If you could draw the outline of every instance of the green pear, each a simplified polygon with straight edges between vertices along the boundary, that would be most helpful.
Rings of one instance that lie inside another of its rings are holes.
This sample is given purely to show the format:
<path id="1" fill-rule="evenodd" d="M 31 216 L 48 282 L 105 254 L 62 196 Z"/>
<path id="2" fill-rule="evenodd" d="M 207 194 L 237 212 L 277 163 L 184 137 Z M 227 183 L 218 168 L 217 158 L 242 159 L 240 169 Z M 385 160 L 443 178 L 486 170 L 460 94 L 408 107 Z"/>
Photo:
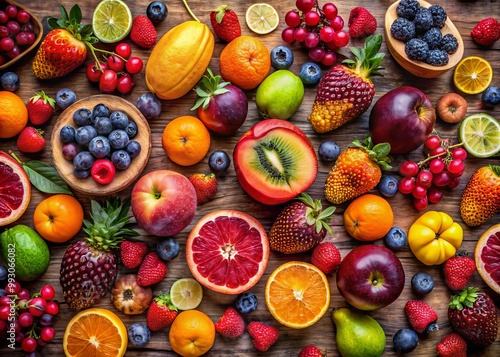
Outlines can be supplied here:
<path id="1" fill-rule="evenodd" d="M 382 328 L 378 322 L 366 313 L 361 311 L 348 308 L 338 308 L 333 311 L 332 316 L 333 321 L 336 327 L 336 341 L 338 350 L 343 357 L 377 357 L 382 355 L 386 344 L 386 337 Z"/>

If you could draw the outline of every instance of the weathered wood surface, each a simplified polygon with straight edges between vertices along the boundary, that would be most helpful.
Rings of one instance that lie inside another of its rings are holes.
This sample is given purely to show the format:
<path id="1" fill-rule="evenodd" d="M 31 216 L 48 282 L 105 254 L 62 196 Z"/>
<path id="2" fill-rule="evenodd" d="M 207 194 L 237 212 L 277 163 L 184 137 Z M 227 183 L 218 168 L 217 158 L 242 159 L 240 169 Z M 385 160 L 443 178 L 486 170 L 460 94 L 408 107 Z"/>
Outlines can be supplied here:
<path id="1" fill-rule="evenodd" d="M 451 330 L 446 314 L 450 292 L 443 283 L 441 267 L 425 267 L 407 250 L 397 253 L 403 264 L 406 275 L 405 288 L 400 298 L 389 307 L 370 313 L 382 324 L 387 336 L 386 356 L 395 356 L 391 339 L 398 329 L 409 326 L 404 313 L 404 305 L 408 299 L 416 298 L 410 287 L 410 279 L 416 271 L 427 271 L 435 278 L 435 289 L 424 299 L 438 310 L 440 330 L 420 339 L 420 343 L 413 355 L 434 356 L 436 343 Z M 335 275 L 329 275 L 332 294 L 330 309 L 317 324 L 304 330 L 293 330 L 279 325 L 280 335 L 278 342 L 267 353 L 257 353 L 248 334 L 235 341 L 227 340 L 218 335 L 214 346 L 207 356 L 296 356 L 302 347 L 314 343 L 330 356 L 338 356 L 331 313 L 333 308 L 347 305 L 336 289 Z M 176 279 L 190 275 L 183 256 L 185 240 L 194 223 L 205 214 L 219 208 L 238 209 L 254 215 L 268 230 L 282 206 L 265 206 L 251 199 L 238 185 L 232 164 L 227 173 L 219 177 L 219 189 L 215 200 L 199 207 L 193 222 L 176 237 L 181 244 L 181 256 L 168 264 L 169 272 L 164 281 L 154 287 L 154 293 L 166 292 Z M 500 4 L 495 0 L 472 1 L 462 0 L 438 1 L 446 10 L 463 37 L 466 55 L 480 55 L 491 63 L 495 74 L 493 83 L 498 85 L 500 76 L 499 43 L 487 49 L 478 47 L 468 35 L 478 20 L 500 13 Z M 176 101 L 163 101 L 163 110 L 160 118 L 149 122 L 152 133 L 152 152 L 144 173 L 162 168 L 175 170 L 187 175 L 199 172 L 208 172 L 208 156 L 199 164 L 189 167 L 181 167 L 169 161 L 161 146 L 161 135 L 166 124 L 177 116 L 191 114 L 190 108 L 195 101 L 195 94 L 191 92 Z M 376 100 L 391 89 L 405 85 L 414 86 L 424 91 L 435 104 L 442 94 L 455 90 L 451 71 L 435 79 L 422 79 L 405 72 L 388 53 L 385 59 L 385 76 L 373 78 L 376 89 Z M 79 99 L 100 93 L 86 78 L 84 66 L 65 78 L 48 81 L 38 81 L 32 75 L 30 67 L 31 61 L 28 57 L 11 68 L 21 76 L 21 86 L 17 93 L 27 102 L 34 92 L 42 89 L 53 96 L 59 88 L 70 87 L 76 92 Z M 315 88 L 307 88 L 303 104 L 290 121 L 299 126 L 311 139 L 316 149 L 324 139 L 333 139 L 344 150 L 354 138 L 362 138 L 368 129 L 368 112 L 350 123 L 331 133 L 319 135 L 314 132 L 307 120 L 316 92 Z M 489 227 L 500 222 L 498 215 L 482 226 L 474 229 L 468 228 L 461 220 L 458 207 L 465 184 L 475 170 L 482 166 L 499 163 L 499 159 L 481 159 L 467 158 L 465 173 L 459 187 L 446 194 L 441 204 L 429 206 L 428 210 L 440 210 L 448 213 L 464 227 L 465 237 L 462 247 L 472 253 L 477 239 Z M 58 280 L 61 258 L 68 244 L 51 244 L 51 265 L 43 277 L 29 285 L 32 292 L 46 283 L 52 283 L 57 289 L 57 297 L 62 303 L 55 327 L 57 332 L 55 340 L 44 347 L 43 356 L 63 356 L 61 345 L 66 324 L 76 312 L 69 309 L 63 301 Z M 271 253 L 269 265 L 263 279 L 251 290 L 258 296 L 260 303 L 257 311 L 247 317 L 247 321 L 258 320 L 278 326 L 266 308 L 263 291 L 268 275 L 281 263 L 294 259 L 308 261 L 310 254 L 288 256 Z M 247 91 L 249 114 L 242 128 L 233 136 L 224 138 L 213 136 L 210 152 L 221 148 L 231 154 L 239 136 L 259 120 L 255 102 L 255 91 Z M 378 21 L 377 33 L 383 33 L 383 22 L 385 11 L 393 1 L 385 0 L 337 1 L 339 12 L 347 24 L 350 9 L 355 6 L 365 6 L 374 14 Z M 143 348 L 129 347 L 126 356 L 175 356 L 169 345 L 167 331 L 154 333 L 149 344 Z M 399 194 L 389 200 L 395 213 L 395 224 L 406 230 L 420 214 L 413 207 L 409 198 Z M 334 242 L 344 256 L 359 243 L 348 236 L 343 227 L 342 216 L 345 205 L 338 206 L 331 224 L 335 236 L 325 238 Z M 234 297 L 221 295 L 205 289 L 205 296 L 199 308 L 216 321 Z M 285 26 L 284 14 L 294 7 L 294 1 L 268 0 L 280 13 L 280 27 L 270 35 L 258 36 L 270 51 L 276 45 L 283 44 L 280 35 Z M 165 22 L 157 26 L 159 37 L 175 25 L 190 18 L 181 1 L 167 2 L 169 14 Z M 46 16 L 59 17 L 58 2 L 18 0 L 43 20 L 46 29 Z M 202 22 L 209 23 L 209 11 L 225 1 L 211 1 L 190 0 L 190 6 Z M 314 185 L 307 191 L 314 197 L 323 198 L 323 184 L 332 165 L 320 162 L 318 175 Z M 49 196 L 34 189 L 28 210 L 18 222 L 32 226 L 33 213 L 37 203 Z M 229 1 L 241 20 L 243 34 L 257 36 L 249 31 L 244 22 L 246 8 L 257 1 Z M 143 72 L 135 76 L 136 87 L 131 94 L 123 97 L 133 103 L 147 90 Z M 439 120 L 435 126 L 441 136 L 456 139 L 457 125 L 448 125 Z M 99 0 L 80 1 L 85 23 L 90 22 L 91 15 Z M 296 73 L 307 58 L 304 49 L 294 46 L 295 62 L 290 69 Z M 477 272 L 470 283 L 491 294 L 499 308 L 500 297 L 487 287 Z M 145 14 L 149 0 L 127 1 L 134 15 Z M 51 149 L 49 145 L 40 155 L 20 155 L 21 160 L 38 159 L 52 164 Z M 398 165 L 407 158 L 418 160 L 424 156 L 419 149 L 410 154 L 395 157 L 393 172 L 397 174 Z M 500 337 L 495 344 L 485 351 L 470 353 L 475 356 L 500 356 Z M 217 40 L 214 54 L 210 67 L 218 74 L 218 57 L 225 44 Z M 480 95 L 468 95 L 469 114 L 479 112 Z M 131 317 L 118 313 L 126 324 L 145 321 L 145 315 Z M 0 140 L 0 150 L 15 149 L 15 140 Z M 132 52 L 147 61 L 150 51 L 140 49 L 134 45 Z M 1 346 L 0 355 L 22 356 L 20 349 L 14 352 Z M 77 195 L 87 213 L 91 196 Z M 57 119 L 57 114 L 44 129 L 49 136 Z M 157 241 L 155 237 L 144 234 L 143 239 L 153 247 Z M 114 310 L 107 297 L 99 306 Z M 75 3 L 65 0 L 60 2 L 68 9 Z M 500 108 L 488 112 L 500 119 Z M 362 40 L 351 40 L 350 45 L 362 46 Z M 131 187 L 118 194 L 123 197 L 129 196 Z M 120 265 L 119 274 L 131 272 Z M 82 232 L 71 241 L 84 237 Z M 93 61 L 89 55 L 86 63 Z M 349 55 L 345 48 L 341 53 Z M 383 49 L 388 52 L 384 42 Z"/>

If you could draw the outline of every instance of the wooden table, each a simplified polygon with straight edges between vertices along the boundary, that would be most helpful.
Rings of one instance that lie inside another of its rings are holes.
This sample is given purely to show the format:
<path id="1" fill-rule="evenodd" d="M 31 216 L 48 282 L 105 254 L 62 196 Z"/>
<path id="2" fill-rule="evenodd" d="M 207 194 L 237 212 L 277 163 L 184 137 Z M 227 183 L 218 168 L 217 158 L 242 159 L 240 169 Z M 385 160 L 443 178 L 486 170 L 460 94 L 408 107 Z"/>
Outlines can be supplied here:
<path id="1" fill-rule="evenodd" d="M 279 325 L 268 312 L 264 298 L 264 287 L 268 276 L 277 266 L 292 259 L 310 261 L 310 254 L 286 256 L 272 252 L 265 275 L 251 291 L 257 295 L 260 303 L 257 310 L 247 317 L 247 321 L 262 321 L 279 327 L 280 337 L 276 344 L 267 353 L 257 353 L 247 332 L 237 341 L 229 341 L 217 335 L 214 346 L 207 356 L 296 356 L 302 347 L 308 344 L 315 344 L 330 356 L 338 355 L 331 313 L 334 307 L 347 306 L 336 287 L 334 274 L 328 276 L 332 293 L 330 309 L 318 323 L 304 330 L 294 330 Z M 403 264 L 406 275 L 405 289 L 399 299 L 390 306 L 370 314 L 382 324 L 387 336 L 386 357 L 395 355 L 391 339 L 398 329 L 409 327 L 404 311 L 406 301 L 417 297 L 411 292 L 410 279 L 418 271 L 428 271 L 435 280 L 435 289 L 423 299 L 437 309 L 440 330 L 426 336 L 421 336 L 420 343 L 413 355 L 434 356 L 437 342 L 451 330 L 446 314 L 450 291 L 444 284 L 441 266 L 429 267 L 422 265 L 407 249 L 397 253 Z M 214 200 L 199 207 L 192 223 L 176 237 L 181 245 L 181 256 L 168 264 L 169 272 L 164 281 L 154 287 L 154 294 L 166 292 L 174 281 L 182 277 L 190 276 L 183 254 L 187 235 L 197 220 L 205 214 L 219 208 L 237 209 L 253 214 L 268 230 L 283 206 L 265 206 L 252 199 L 239 187 L 232 164 L 226 175 L 219 176 L 219 189 Z M 495 1 L 445 0 L 439 2 L 446 10 L 464 38 L 465 56 L 478 55 L 491 62 L 494 72 L 493 84 L 498 85 L 500 76 L 499 42 L 487 49 L 478 47 L 471 39 L 469 34 L 474 25 L 482 19 L 499 13 L 500 5 Z M 161 117 L 150 121 L 153 145 L 150 161 L 143 173 L 159 169 L 169 169 L 178 171 L 185 175 L 209 171 L 208 156 L 199 164 L 189 167 L 180 167 L 169 160 L 161 147 L 161 135 L 166 124 L 176 116 L 192 114 L 190 109 L 195 99 L 195 93 L 191 92 L 176 101 L 164 101 Z M 435 104 L 443 93 L 455 91 L 451 71 L 435 79 L 422 79 L 405 72 L 388 53 L 384 61 L 384 77 L 373 78 L 376 90 L 376 100 L 391 89 L 404 85 L 414 86 L 425 92 Z M 85 75 L 85 66 L 64 78 L 47 81 L 36 81 L 31 72 L 31 58 L 21 61 L 12 68 L 21 78 L 21 85 L 17 93 L 26 103 L 35 91 L 43 90 L 53 97 L 59 88 L 70 87 L 76 92 L 78 98 L 99 94 L 98 89 L 90 84 Z M 499 159 L 481 159 L 467 158 L 465 173 L 459 187 L 447 193 L 441 203 L 429 206 L 428 210 L 440 210 L 449 214 L 463 226 L 465 239 L 461 247 L 472 253 L 478 238 L 491 225 L 500 223 L 499 214 L 479 228 L 469 228 L 461 220 L 458 208 L 461 196 L 466 183 L 474 171 L 485 165 L 499 163 Z M 316 134 L 307 120 L 317 88 L 307 88 L 302 106 L 290 121 L 300 127 L 311 139 L 316 149 L 323 140 L 330 139 L 337 142 L 343 151 L 354 138 L 362 138 L 367 131 L 369 111 L 350 123 L 333 132 L 320 135 Z M 66 324 L 76 311 L 70 310 L 63 301 L 59 283 L 60 261 L 68 244 L 50 244 L 51 264 L 45 275 L 28 286 L 33 292 L 47 283 L 54 284 L 62 308 L 55 325 L 57 333 L 55 340 L 43 348 L 43 356 L 63 356 L 61 345 Z M 249 114 L 243 126 L 234 136 L 223 138 L 213 136 L 210 152 L 221 148 L 231 154 L 239 137 L 259 120 L 255 102 L 255 91 L 247 91 Z M 364 6 L 374 14 L 378 21 L 377 33 L 383 33 L 384 12 L 393 1 L 385 0 L 358 0 L 355 5 L 351 1 L 337 2 L 339 13 L 347 23 L 351 7 Z M 168 342 L 168 330 L 153 334 L 150 343 L 144 348 L 129 347 L 126 356 L 174 356 Z M 389 200 L 395 213 L 395 225 L 407 230 L 411 224 L 421 213 L 414 209 L 409 197 L 399 194 Z M 342 225 L 342 214 L 347 204 L 338 206 L 331 224 L 334 234 L 324 239 L 334 242 L 344 256 L 359 244 L 347 235 Z M 207 313 L 215 322 L 234 299 L 205 289 L 205 295 L 199 309 Z M 284 14 L 295 6 L 294 1 L 269 0 L 281 16 L 279 28 L 270 34 L 258 37 L 270 51 L 274 46 L 283 44 L 280 35 L 285 26 Z M 167 2 L 169 12 L 167 20 L 157 26 L 158 37 L 177 24 L 190 18 L 181 0 Z M 18 0 L 45 21 L 48 16 L 59 17 L 58 2 Z M 190 0 L 190 6 L 202 22 L 209 23 L 209 11 L 225 1 Z M 308 191 L 313 197 L 322 198 L 324 203 L 323 186 L 332 164 L 320 162 L 317 179 Z M 32 226 L 33 212 L 38 203 L 49 196 L 33 189 L 30 206 L 18 222 Z M 247 7 L 256 1 L 230 1 L 231 5 L 239 16 L 243 34 L 254 36 L 245 25 L 244 16 Z M 131 94 L 123 97 L 133 103 L 147 90 L 143 72 L 135 76 L 136 87 Z M 456 139 L 457 125 L 448 125 L 438 120 L 435 127 L 441 136 Z M 500 296 L 487 287 L 476 272 L 470 283 L 489 293 L 495 301 L 499 314 Z M 89 23 L 98 0 L 79 1 L 85 23 Z M 296 60 L 290 70 L 296 73 L 307 58 L 304 50 L 298 46 L 292 46 Z M 37 159 L 52 164 L 51 149 L 48 145 L 40 155 L 23 155 L 16 151 L 22 160 Z M 392 173 L 396 174 L 400 163 L 409 158 L 419 160 L 424 156 L 420 149 L 409 154 L 395 157 Z M 145 14 L 149 0 L 127 1 L 134 15 Z M 481 95 L 466 95 L 470 114 L 484 111 L 479 106 Z M 225 44 L 217 40 L 210 67 L 218 74 L 218 57 Z M 500 355 L 500 337 L 487 351 L 472 354 L 491 357 Z M 145 321 L 145 314 L 133 317 L 118 313 L 126 325 Z M 0 140 L 0 150 L 15 149 L 15 139 Z M 133 53 L 147 61 L 150 51 L 133 46 Z M 20 349 L 13 353 L 2 344 L 0 355 L 22 356 Z M 144 240 L 153 248 L 158 239 L 142 231 Z M 88 213 L 90 197 L 76 195 Z M 57 113 L 44 128 L 49 136 L 57 117 Z M 106 297 L 98 306 L 116 311 Z M 500 108 L 487 112 L 500 119 Z M 361 46 L 363 39 L 351 40 L 350 45 Z M 74 2 L 63 0 L 62 4 L 69 10 Z M 120 264 L 119 275 L 131 272 Z M 129 197 L 130 187 L 119 194 L 123 197 Z M 69 242 L 84 237 L 83 231 Z M 86 63 L 93 61 L 89 55 Z M 388 52 L 384 42 L 382 49 Z"/>

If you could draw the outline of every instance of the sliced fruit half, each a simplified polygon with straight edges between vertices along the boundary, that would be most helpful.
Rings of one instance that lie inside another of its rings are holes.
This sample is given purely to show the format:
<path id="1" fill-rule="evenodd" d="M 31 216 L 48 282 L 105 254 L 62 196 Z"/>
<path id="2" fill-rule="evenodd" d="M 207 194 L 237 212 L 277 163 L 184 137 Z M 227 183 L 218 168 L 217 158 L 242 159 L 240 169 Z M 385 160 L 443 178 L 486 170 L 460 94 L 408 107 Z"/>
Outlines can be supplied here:
<path id="1" fill-rule="evenodd" d="M 271 32 L 276 29 L 279 24 L 279 16 L 277 11 L 270 5 L 266 3 L 257 3 L 248 7 L 245 16 L 246 23 L 250 30 L 258 34 L 267 34 Z"/>
<path id="2" fill-rule="evenodd" d="M 480 275 L 487 284 L 489 286 L 498 294 L 500 294 L 500 259 L 499 261 L 500 253 L 500 224 L 495 224 L 484 232 L 479 239 L 476 245 L 474 255 L 477 269 Z"/>
<path id="3" fill-rule="evenodd" d="M 203 290 L 201 285 L 195 279 L 191 278 L 182 278 L 175 281 L 172 285 L 170 289 L 170 293 L 171 299 L 172 304 L 180 310 L 188 310 L 195 309 L 201 302 L 203 298 Z"/>
<path id="4" fill-rule="evenodd" d="M 481 158 L 485 158 L 493 156 L 500 152 L 500 124 L 496 119 L 485 113 L 475 113 L 463 119 L 459 129 L 459 135 L 460 141 L 464 143 L 464 148 L 472 155 Z"/>
<path id="5" fill-rule="evenodd" d="M 131 29 L 133 20 L 131 10 L 125 2 L 121 0 L 102 0 L 96 7 L 93 14 L 92 23 L 94 34 L 102 43 L 115 43 L 125 38 L 129 33 Z"/>
<path id="6" fill-rule="evenodd" d="M 186 241 L 186 259 L 190 270 L 195 279 L 204 286 L 214 291 L 226 294 L 239 294 L 251 288 L 260 280 L 267 266 L 269 255 L 269 246 L 267 234 L 261 223 L 253 217 L 245 213 L 234 210 L 216 210 L 204 216 L 195 224 Z"/>
<path id="7" fill-rule="evenodd" d="M 469 56 L 460 61 L 455 68 L 453 78 L 455 86 L 464 93 L 469 94 L 477 94 L 482 92 L 487 89 L 491 82 L 493 77 L 493 71 L 490 63 L 483 58 L 478 56 Z"/>

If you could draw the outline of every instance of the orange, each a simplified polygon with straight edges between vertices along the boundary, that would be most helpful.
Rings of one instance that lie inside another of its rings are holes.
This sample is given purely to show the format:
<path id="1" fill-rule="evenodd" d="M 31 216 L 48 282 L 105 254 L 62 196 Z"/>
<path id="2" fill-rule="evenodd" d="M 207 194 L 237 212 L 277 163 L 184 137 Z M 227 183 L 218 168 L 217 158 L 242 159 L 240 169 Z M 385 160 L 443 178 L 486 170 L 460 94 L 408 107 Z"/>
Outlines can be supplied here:
<path id="1" fill-rule="evenodd" d="M 66 327 L 63 339 L 63 349 L 66 356 L 77 357 L 86 357 L 90 356 L 99 357 L 120 357 L 124 355 L 126 350 L 128 341 L 127 330 L 124 324 L 116 314 L 106 309 L 98 308 L 89 308 L 78 313 L 71 319 Z"/>
<path id="2" fill-rule="evenodd" d="M 175 352 L 184 357 L 197 357 L 202 355 L 209 351 L 213 345 L 215 340 L 215 327 L 213 321 L 204 313 L 198 310 L 187 310 L 181 312 L 174 320 L 170 328 L 169 335 L 169 341 L 172 348 Z"/>
<path id="3" fill-rule="evenodd" d="M 281 265 L 273 271 L 268 279 L 265 290 L 265 296 L 267 307 L 275 319 L 285 326 L 297 329 L 305 328 L 314 324 L 324 315 L 328 308 L 330 303 L 330 291 L 329 284 L 325 275 L 321 270 L 312 264 L 298 261 L 291 261 Z"/>
<path id="4" fill-rule="evenodd" d="M 346 231 L 354 238 L 361 241 L 373 241 L 384 237 L 392 227 L 394 222 L 394 215 L 391 206 L 388 201 L 381 197 L 373 194 L 366 194 L 357 198 L 351 202 L 344 212 L 343 218 Z"/>
<path id="5" fill-rule="evenodd" d="M 210 135 L 208 130 L 202 122 L 198 118 L 191 116 L 183 116 L 173 119 L 165 128 L 162 137 L 162 145 L 168 157 L 174 162 L 183 166 L 191 166 L 201 161 L 207 153 L 210 147 Z"/>
<path id="6" fill-rule="evenodd" d="M 477 269 L 480 275 L 490 288 L 500 295 L 500 266 L 499 262 L 500 252 L 500 223 L 492 226 L 483 233 L 476 244 L 474 255 Z"/>
<path id="7" fill-rule="evenodd" d="M 12 138 L 21 132 L 28 122 L 28 114 L 26 105 L 20 97 L 13 93 L 8 91 L 0 91 L 0 139 Z"/>
<path id="8" fill-rule="evenodd" d="M 266 77 L 269 73 L 271 65 L 270 55 L 268 50 L 260 40 L 249 36 L 239 36 L 225 46 L 220 55 L 219 66 L 221 75 L 225 80 L 229 81 L 234 85 L 246 90 L 250 90 L 256 88 Z"/>
<path id="9" fill-rule="evenodd" d="M 493 75 L 493 71 L 489 62 L 478 56 L 469 56 L 460 61 L 455 68 L 453 78 L 455 86 L 464 93 L 469 94 L 478 94 L 486 90 L 492 81 Z"/>

